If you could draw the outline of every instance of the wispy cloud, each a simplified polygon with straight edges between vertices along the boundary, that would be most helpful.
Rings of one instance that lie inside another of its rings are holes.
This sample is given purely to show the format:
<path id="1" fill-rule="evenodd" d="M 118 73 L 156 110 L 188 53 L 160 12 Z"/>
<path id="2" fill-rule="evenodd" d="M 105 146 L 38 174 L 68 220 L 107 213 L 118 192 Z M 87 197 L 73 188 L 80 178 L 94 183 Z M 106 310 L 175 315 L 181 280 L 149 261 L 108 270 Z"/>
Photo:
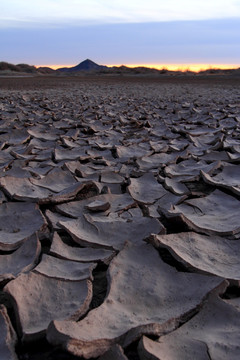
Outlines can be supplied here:
<path id="1" fill-rule="evenodd" d="M 0 27 L 35 27 L 44 25 L 49 26 L 70 25 L 84 25 L 114 23 L 132 23 L 186 20 L 195 20 L 214 19 L 233 18 L 240 17 L 240 0 L 214 0 L 163 0 L 101 0 L 43 0 L 39 1 L 25 0 L 8 0 L 0 2 Z"/>

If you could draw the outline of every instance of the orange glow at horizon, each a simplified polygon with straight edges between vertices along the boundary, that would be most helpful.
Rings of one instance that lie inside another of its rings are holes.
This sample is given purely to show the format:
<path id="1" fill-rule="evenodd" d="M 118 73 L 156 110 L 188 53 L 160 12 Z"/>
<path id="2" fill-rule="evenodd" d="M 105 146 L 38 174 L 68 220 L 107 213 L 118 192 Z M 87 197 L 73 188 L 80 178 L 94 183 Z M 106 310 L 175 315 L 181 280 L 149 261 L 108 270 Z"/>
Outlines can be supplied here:
<path id="1" fill-rule="evenodd" d="M 39 64 L 34 66 L 39 67 L 47 67 L 51 68 L 55 70 L 59 68 L 66 67 L 72 67 L 77 65 L 75 64 L 56 64 L 58 65 L 54 64 Z"/>
<path id="2" fill-rule="evenodd" d="M 166 69 L 172 71 L 184 71 L 188 70 L 198 72 L 202 70 L 213 69 L 235 69 L 240 67 L 240 65 L 234 64 L 198 64 L 194 63 L 196 64 L 128 64 L 124 65 L 132 68 L 137 67 L 141 67 L 154 68 L 159 70 Z M 122 66 L 119 64 L 117 65 L 107 65 L 110 66 Z"/>
<path id="3" fill-rule="evenodd" d="M 198 72 L 202 70 L 213 69 L 233 69 L 240 68 L 240 64 L 200 64 L 196 63 L 194 64 L 107 64 L 108 67 L 116 66 L 118 67 L 123 65 L 131 68 L 136 67 L 141 67 L 154 68 L 160 70 L 162 69 L 166 69 L 172 71 L 184 71 L 188 70 Z M 35 65 L 38 67 L 49 67 L 53 69 L 57 69 L 63 67 L 72 67 L 77 65 L 75 64 L 50 64 L 46 65 Z"/>

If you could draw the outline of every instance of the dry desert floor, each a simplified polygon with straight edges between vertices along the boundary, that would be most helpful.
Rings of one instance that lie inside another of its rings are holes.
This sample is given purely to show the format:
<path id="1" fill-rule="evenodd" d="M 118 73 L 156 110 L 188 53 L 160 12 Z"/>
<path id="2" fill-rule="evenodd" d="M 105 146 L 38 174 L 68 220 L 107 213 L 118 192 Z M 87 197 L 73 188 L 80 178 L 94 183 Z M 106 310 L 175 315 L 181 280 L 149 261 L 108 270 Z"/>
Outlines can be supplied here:
<path id="1" fill-rule="evenodd" d="M 240 358 L 240 119 L 240 78 L 212 76 L 204 77 L 89 76 L 73 77 L 0 77 L 0 350 L 0 360 L 59 360 L 88 359 L 111 360 L 231 360 Z"/>

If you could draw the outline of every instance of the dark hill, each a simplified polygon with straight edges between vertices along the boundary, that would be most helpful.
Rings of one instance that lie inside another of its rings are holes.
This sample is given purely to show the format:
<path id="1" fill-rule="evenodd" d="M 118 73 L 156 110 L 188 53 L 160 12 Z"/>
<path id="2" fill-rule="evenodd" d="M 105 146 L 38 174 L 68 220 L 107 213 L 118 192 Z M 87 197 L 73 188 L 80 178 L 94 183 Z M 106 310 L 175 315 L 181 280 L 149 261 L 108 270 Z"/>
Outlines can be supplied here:
<path id="1" fill-rule="evenodd" d="M 43 74 L 54 74 L 55 72 L 56 71 L 49 67 L 38 67 L 37 69 L 38 73 Z"/>
<path id="2" fill-rule="evenodd" d="M 73 67 L 66 67 L 57 69 L 57 71 L 64 72 L 73 72 L 84 71 L 99 70 L 107 68 L 107 66 L 99 65 L 89 59 L 87 59 L 77 65 Z"/>
<path id="3" fill-rule="evenodd" d="M 37 73 L 37 70 L 35 66 L 33 66 L 26 64 L 20 64 L 14 65 L 10 63 L 4 62 L 0 62 L 0 71 L 11 71 L 15 72 L 32 73 Z"/>

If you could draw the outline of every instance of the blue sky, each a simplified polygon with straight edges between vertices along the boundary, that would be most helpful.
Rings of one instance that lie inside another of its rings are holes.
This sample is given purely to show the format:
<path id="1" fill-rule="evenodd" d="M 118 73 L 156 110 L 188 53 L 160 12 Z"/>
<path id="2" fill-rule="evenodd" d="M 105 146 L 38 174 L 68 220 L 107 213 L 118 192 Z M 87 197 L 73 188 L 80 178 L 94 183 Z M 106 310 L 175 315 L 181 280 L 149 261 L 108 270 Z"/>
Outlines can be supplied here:
<path id="1" fill-rule="evenodd" d="M 139 1 L 81 0 L 42 0 L 38 2 L 31 0 L 0 0 L 0 60 L 14 63 L 47 64 L 76 64 L 88 57 L 101 64 L 207 64 L 240 64 L 240 0 L 208 0 L 196 1 L 185 0 L 181 1 L 171 0 L 166 1 L 158 0 Z"/>

